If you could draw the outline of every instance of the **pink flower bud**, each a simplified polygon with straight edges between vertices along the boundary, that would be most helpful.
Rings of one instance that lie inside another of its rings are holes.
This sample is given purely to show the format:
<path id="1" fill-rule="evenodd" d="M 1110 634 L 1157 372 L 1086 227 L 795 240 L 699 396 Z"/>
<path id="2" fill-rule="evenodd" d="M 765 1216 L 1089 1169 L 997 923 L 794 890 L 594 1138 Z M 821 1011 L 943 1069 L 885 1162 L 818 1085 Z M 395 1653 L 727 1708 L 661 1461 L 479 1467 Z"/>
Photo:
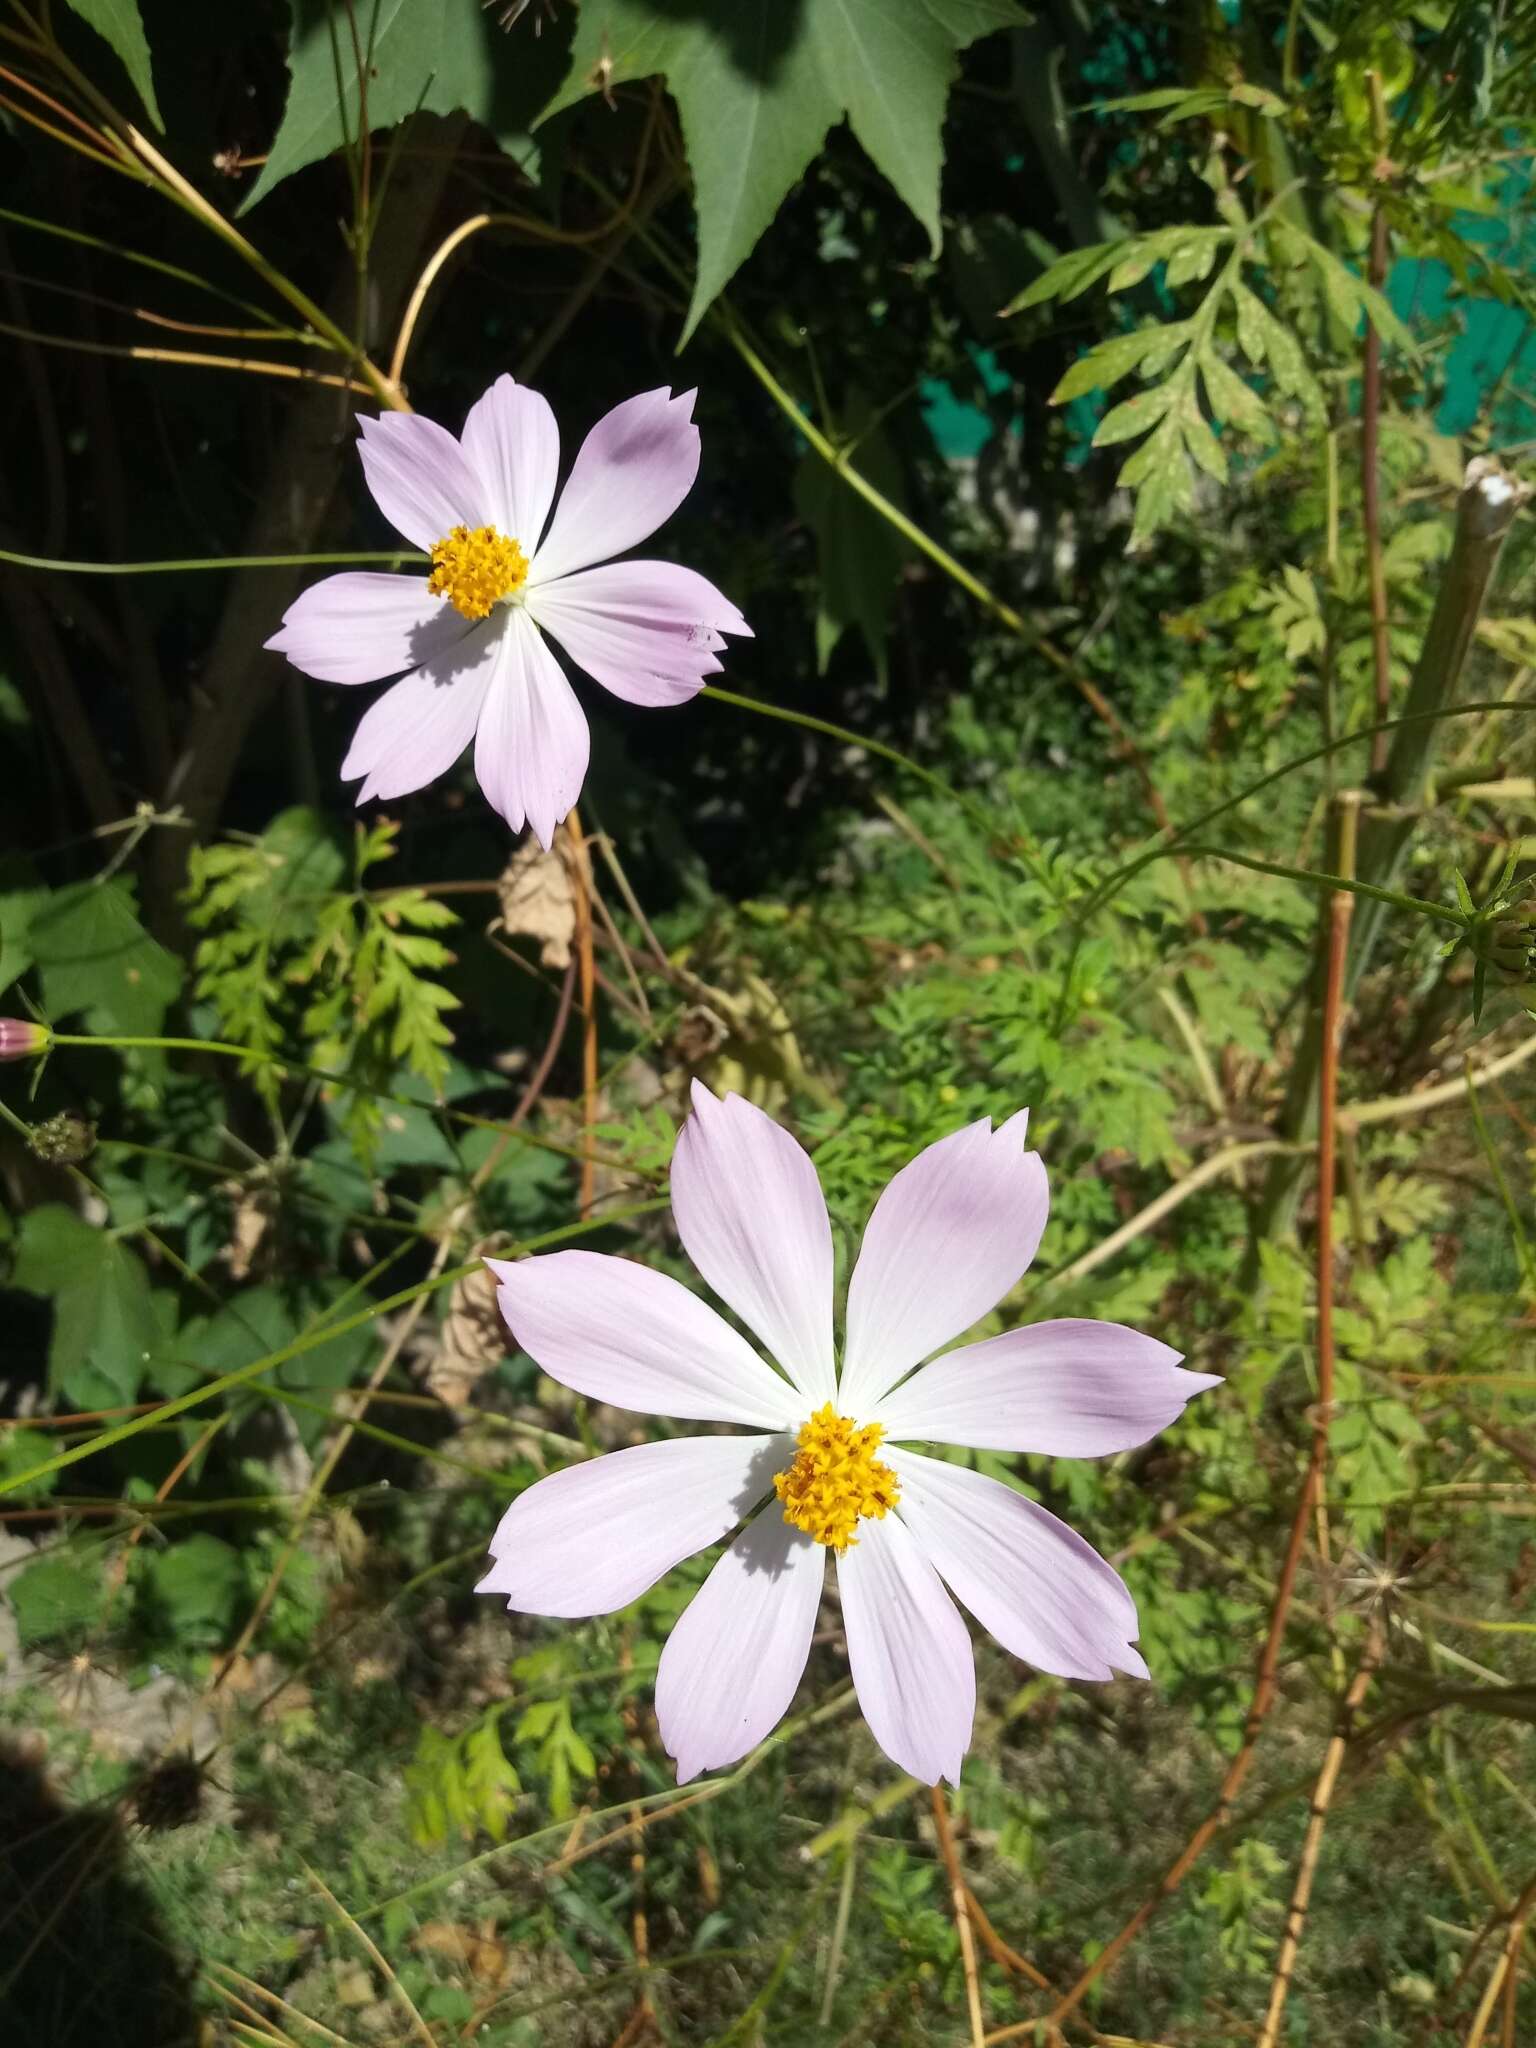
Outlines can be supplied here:
<path id="1" fill-rule="evenodd" d="M 48 1047 L 51 1034 L 42 1026 L 33 1022 L 10 1018 L 0 1018 L 0 1061 L 19 1060 L 38 1056 Z"/>

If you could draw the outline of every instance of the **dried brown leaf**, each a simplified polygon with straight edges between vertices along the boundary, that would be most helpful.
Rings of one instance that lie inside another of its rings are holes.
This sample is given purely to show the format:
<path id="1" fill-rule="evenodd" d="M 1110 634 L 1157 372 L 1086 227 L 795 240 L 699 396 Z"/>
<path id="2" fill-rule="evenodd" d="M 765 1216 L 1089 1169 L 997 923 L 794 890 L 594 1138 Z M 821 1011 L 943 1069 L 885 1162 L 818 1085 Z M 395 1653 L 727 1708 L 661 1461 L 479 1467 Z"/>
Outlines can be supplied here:
<path id="1" fill-rule="evenodd" d="M 554 850 L 546 854 L 530 839 L 515 852 L 498 881 L 499 924 L 510 935 L 524 935 L 540 941 L 540 959 L 543 966 L 562 970 L 569 966 L 577 919 L 576 893 L 563 838 Z"/>

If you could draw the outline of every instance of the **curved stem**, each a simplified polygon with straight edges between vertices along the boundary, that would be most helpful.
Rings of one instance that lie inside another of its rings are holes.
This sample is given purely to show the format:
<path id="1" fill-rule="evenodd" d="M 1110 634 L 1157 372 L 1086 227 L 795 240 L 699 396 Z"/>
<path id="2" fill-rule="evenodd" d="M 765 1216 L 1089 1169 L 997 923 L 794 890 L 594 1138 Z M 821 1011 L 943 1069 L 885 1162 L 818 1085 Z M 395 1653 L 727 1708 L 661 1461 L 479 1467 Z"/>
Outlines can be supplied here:
<path id="1" fill-rule="evenodd" d="M 1274 876 L 1367 898 L 1401 909 L 1408 910 L 1465 929 L 1468 920 L 1454 908 L 1340 875 L 1267 861 L 1219 847 L 1181 842 L 1179 851 L 1193 858 L 1216 859 Z"/>
<path id="2" fill-rule="evenodd" d="M 90 1049 L 186 1051 L 234 1059 L 274 1069 L 280 1074 L 297 1074 L 337 1089 L 411 1109 L 432 1111 L 466 1128 L 481 1129 L 516 1138 L 518 1142 L 580 1163 L 586 1155 L 579 1149 L 500 1121 L 442 1103 L 434 1104 L 395 1091 L 376 1087 L 346 1074 L 333 1072 L 280 1052 L 266 1052 L 225 1041 L 185 1037 L 108 1034 L 93 1035 L 50 1032 L 50 1045 Z M 594 1163 L 623 1169 L 623 1164 L 597 1156 Z"/>
<path id="3" fill-rule="evenodd" d="M 409 562 L 427 562 L 428 556 L 409 550 L 228 556 L 121 562 L 95 562 L 42 557 L 0 548 L 0 562 L 40 571 L 95 575 L 129 575 L 266 568 L 353 565 L 363 564 L 393 566 Z"/>
<path id="4" fill-rule="evenodd" d="M 1193 835 L 1292 774 L 1374 737 L 1379 725 L 1374 722 L 1330 739 L 1282 764 L 1205 811 L 1158 844 L 1130 858 L 1095 887 L 1076 918 L 1073 939 L 1063 971 L 1056 1015 L 1057 1029 L 1064 1019 L 1072 978 L 1088 924 L 1120 890 L 1123 885 L 1160 858 L 1186 850 Z M 1432 710 L 1405 713 L 1381 723 L 1388 730 L 1430 725 L 1440 720 L 1519 709 L 1518 699 L 1496 699 L 1440 706 Z"/>
<path id="5" fill-rule="evenodd" d="M 991 840 L 998 836 L 996 822 L 978 805 L 934 771 L 886 743 L 802 711 L 754 699 L 720 687 L 705 684 L 700 695 L 772 719 L 801 726 L 888 761 L 916 777 L 963 812 Z M 1026 841 L 1019 839 L 1019 848 L 1039 877 L 1055 890 L 1048 870 Z"/>

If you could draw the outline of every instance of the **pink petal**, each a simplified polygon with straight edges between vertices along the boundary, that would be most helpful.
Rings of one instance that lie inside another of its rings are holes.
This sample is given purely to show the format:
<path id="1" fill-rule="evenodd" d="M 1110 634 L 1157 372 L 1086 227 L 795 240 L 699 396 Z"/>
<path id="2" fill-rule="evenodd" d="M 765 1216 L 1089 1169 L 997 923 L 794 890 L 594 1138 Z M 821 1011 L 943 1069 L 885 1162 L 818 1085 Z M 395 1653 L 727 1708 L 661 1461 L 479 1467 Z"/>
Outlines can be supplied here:
<path id="1" fill-rule="evenodd" d="M 628 1605 L 677 1563 L 722 1539 L 762 1502 L 774 1475 L 795 1456 L 793 1438 L 782 1436 L 704 1437 L 642 1444 L 566 1468 L 537 1482 L 508 1507 L 490 1543 L 495 1562 L 475 1591 L 506 1595 L 509 1610 L 570 1618 L 610 1613 Z"/>
<path id="2" fill-rule="evenodd" d="M 1150 1675 L 1133 1642 L 1139 1628 L 1134 1602 L 1119 1575 L 1076 1533 L 1043 1508 L 997 1480 L 917 1454 L 885 1447 L 882 1452 L 899 1475 L 901 1493 L 898 1511 L 919 1546 L 960 1601 L 1004 1648 L 1044 1671 L 1068 1678 L 1108 1680 L 1116 1669 L 1144 1679 Z"/>
<path id="3" fill-rule="evenodd" d="M 550 850 L 556 829 L 579 796 L 589 760 L 590 729 L 570 684 L 522 606 L 508 610 L 500 663 L 488 691 L 478 730 L 475 757 L 476 775 L 487 798 L 516 833 L 527 823 L 545 850 Z"/>
<path id="4" fill-rule="evenodd" d="M 792 1135 L 743 1098 L 729 1093 L 722 1102 L 696 1079 L 691 1092 L 693 1113 L 680 1133 L 671 1166 L 673 1214 L 684 1249 L 709 1286 L 745 1321 L 814 1407 L 835 1398 L 832 1331 L 833 1243 L 826 1207 L 813 1163 Z"/>
<path id="5" fill-rule="evenodd" d="M 388 413 L 376 419 L 362 418 L 359 450 L 368 487 L 386 520 L 415 547 L 428 551 L 459 523 L 473 528 L 493 521 L 488 493 L 471 468 L 458 442 L 444 428 L 420 415 Z"/>
<path id="6" fill-rule="evenodd" d="M 997 1304 L 1029 1267 L 1049 1212 L 1047 1179 L 1038 1154 L 1024 1152 L 1026 1111 L 993 1130 L 985 1119 L 929 1146 L 891 1179 L 872 1213 L 849 1287 L 841 1403 L 848 1414 L 866 1410 L 915 1364 L 964 1331 Z"/>
<path id="7" fill-rule="evenodd" d="M 838 1558 L 837 1570 L 850 1669 L 862 1713 L 881 1748 L 901 1769 L 930 1786 L 945 1778 L 958 1785 L 964 1755 L 970 1742 L 975 1704 L 974 1659 L 966 1625 L 910 1533 L 897 1515 L 860 1524 L 857 1541 Z"/>
<path id="8" fill-rule="evenodd" d="M 285 612 L 281 628 L 264 645 L 286 656 L 295 667 L 315 679 L 344 684 L 368 683 L 411 669 L 453 647 L 469 631 L 469 623 L 445 599 L 428 594 L 424 578 L 375 572 L 348 572 L 327 577 L 306 589 Z"/>
<path id="9" fill-rule="evenodd" d="M 1115 1323 L 1068 1319 L 1031 1325 L 947 1354 L 923 1368 L 878 1403 L 868 1419 L 880 1422 L 891 1439 L 953 1443 L 979 1448 L 1072 1457 L 1096 1457 L 1141 1445 L 1173 1422 L 1196 1393 L 1222 1383 L 1217 1376 L 1181 1370 L 1179 1353 L 1161 1342 Z"/>
<path id="10" fill-rule="evenodd" d="M 657 1674 L 655 1706 L 664 1747 L 676 1761 L 679 1784 L 704 1771 L 736 1762 L 770 1734 L 788 1709 L 806 1665 L 824 1581 L 824 1548 L 785 1523 L 776 1501 L 752 1521 L 720 1559 L 677 1622 L 663 1650 Z"/>
<path id="11" fill-rule="evenodd" d="M 572 1249 L 509 1262 L 486 1260 L 498 1280 L 500 1309 L 518 1343 L 550 1377 L 591 1398 L 637 1411 L 780 1430 L 797 1425 L 804 1403 L 715 1311 L 670 1276 L 613 1256 Z"/>
<path id="12" fill-rule="evenodd" d="M 612 409 L 587 435 L 558 501 L 549 531 L 535 559 L 530 580 L 540 584 L 609 558 L 647 538 L 677 509 L 693 485 L 699 465 L 699 433 L 690 420 L 696 392 L 674 396 L 663 388 L 637 396 Z"/>
<path id="13" fill-rule="evenodd" d="M 394 685 L 371 706 L 359 724 L 341 770 L 342 778 L 365 777 L 357 802 L 377 797 L 391 798 L 420 789 L 453 766 L 473 736 L 496 660 L 502 621 L 495 617 L 471 627 L 451 649 Z"/>
<path id="14" fill-rule="evenodd" d="M 511 375 L 500 376 L 468 412 L 462 437 L 462 452 L 479 480 L 492 522 L 507 536 L 518 541 L 525 555 L 531 558 L 542 534 L 554 495 L 559 465 L 559 434 L 551 407 L 540 394 L 516 384 Z"/>
<path id="15" fill-rule="evenodd" d="M 735 607 L 706 579 L 690 569 L 658 561 L 631 561 L 597 566 L 530 589 L 528 601 L 532 614 L 588 675 L 623 700 L 652 707 L 680 703 L 697 692 L 705 677 L 721 670 L 716 654 L 725 633 L 751 637 L 751 630 Z"/>

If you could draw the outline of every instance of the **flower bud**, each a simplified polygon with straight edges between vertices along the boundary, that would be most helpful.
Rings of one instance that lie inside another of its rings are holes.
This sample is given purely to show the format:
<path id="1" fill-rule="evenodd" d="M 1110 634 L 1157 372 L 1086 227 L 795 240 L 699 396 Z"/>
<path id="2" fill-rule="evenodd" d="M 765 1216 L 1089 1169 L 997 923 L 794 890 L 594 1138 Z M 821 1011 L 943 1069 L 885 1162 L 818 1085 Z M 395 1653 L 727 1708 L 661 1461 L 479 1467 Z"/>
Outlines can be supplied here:
<path id="1" fill-rule="evenodd" d="M 36 1057 L 46 1050 L 50 1042 L 51 1035 L 45 1027 L 34 1022 L 10 1018 L 0 1018 L 0 1062 Z"/>
<path id="2" fill-rule="evenodd" d="M 1482 956 L 1508 985 L 1519 986 L 1536 982 L 1536 895 L 1527 894 L 1508 905 L 1486 925 L 1478 949 Z"/>

